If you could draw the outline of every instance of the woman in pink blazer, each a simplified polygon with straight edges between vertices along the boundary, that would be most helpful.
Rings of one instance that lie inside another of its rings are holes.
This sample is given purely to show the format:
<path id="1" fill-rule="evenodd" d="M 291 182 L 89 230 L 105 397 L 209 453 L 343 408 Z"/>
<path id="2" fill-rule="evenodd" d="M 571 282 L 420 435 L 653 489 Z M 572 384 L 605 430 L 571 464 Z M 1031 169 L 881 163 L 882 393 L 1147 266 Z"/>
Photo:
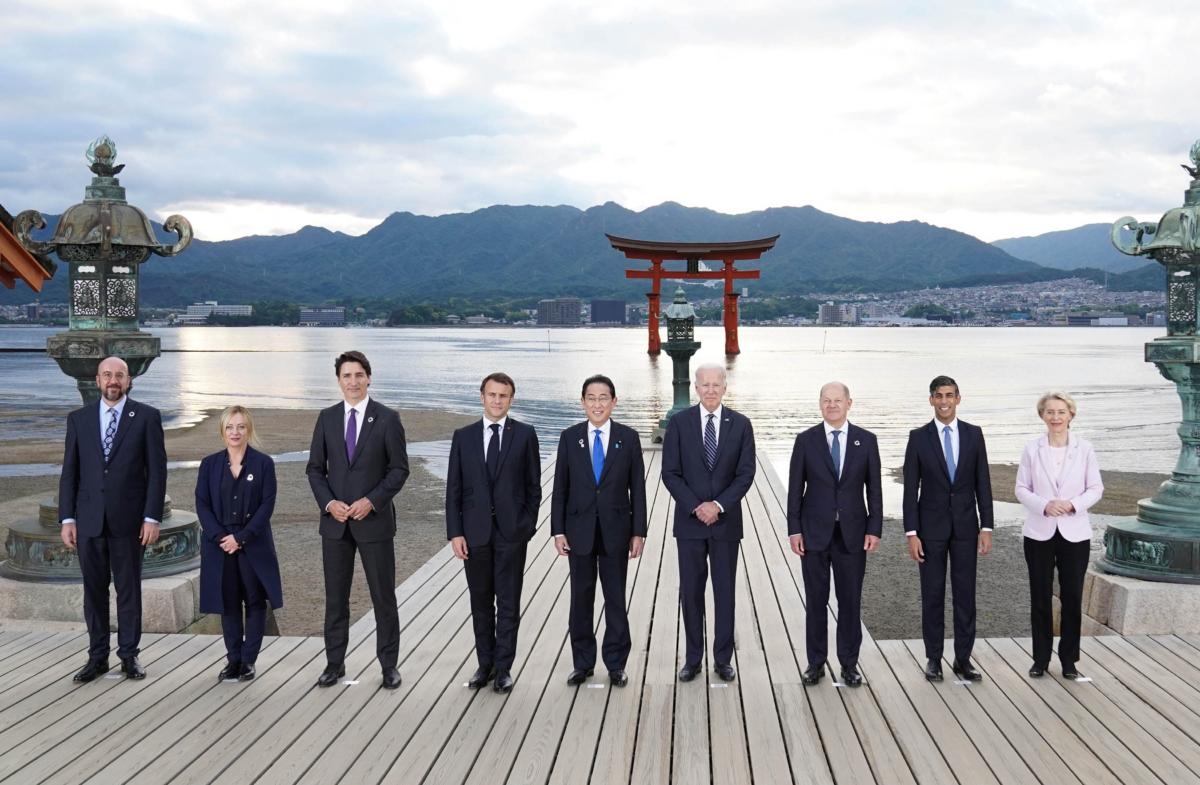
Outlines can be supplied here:
<path id="1" fill-rule="evenodd" d="M 1103 487 L 1096 457 L 1090 443 L 1070 433 L 1070 424 L 1076 413 L 1076 404 L 1072 396 L 1059 392 L 1045 393 L 1037 402 L 1037 412 L 1047 427 L 1047 433 L 1028 443 L 1022 454 L 1016 480 L 1015 495 L 1028 512 L 1023 528 L 1025 556 L 1029 571 L 1033 649 L 1033 664 L 1029 671 L 1031 677 L 1041 677 L 1049 665 L 1053 635 L 1051 602 L 1055 567 L 1059 574 L 1061 609 L 1059 655 L 1063 677 L 1077 679 L 1083 584 L 1089 561 L 1092 532 L 1088 511 L 1102 496 Z"/>

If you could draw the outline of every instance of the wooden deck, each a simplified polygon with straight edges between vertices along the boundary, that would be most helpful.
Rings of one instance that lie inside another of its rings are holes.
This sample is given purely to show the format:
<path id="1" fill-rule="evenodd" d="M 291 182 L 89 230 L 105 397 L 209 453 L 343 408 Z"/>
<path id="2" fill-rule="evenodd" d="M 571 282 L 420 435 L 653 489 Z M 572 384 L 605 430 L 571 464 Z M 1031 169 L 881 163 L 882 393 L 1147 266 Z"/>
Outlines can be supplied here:
<path id="1" fill-rule="evenodd" d="M 82 686 L 69 679 L 85 658 L 85 634 L 0 632 L 0 782 L 7 783 L 436 783 L 813 783 L 1110 784 L 1200 782 L 1200 637 L 1172 636 L 1085 639 L 1080 669 L 1090 682 L 1027 679 L 1029 640 L 981 639 L 975 657 L 986 679 L 975 685 L 924 682 L 920 642 L 864 640 L 861 665 L 868 684 L 859 689 L 802 686 L 805 608 L 799 561 L 786 552 L 783 485 L 765 462 L 747 502 L 749 517 L 738 584 L 736 682 L 675 680 L 683 640 L 677 605 L 677 561 L 667 526 L 672 501 L 659 480 L 659 453 L 649 452 L 651 523 L 647 551 L 631 568 L 628 587 L 634 647 L 626 689 L 610 689 L 603 672 L 582 688 L 567 688 L 567 563 L 554 554 L 545 518 L 528 558 L 515 688 L 509 697 L 464 688 L 475 665 L 465 579 L 447 547 L 395 592 L 402 624 L 400 690 L 380 690 L 371 614 L 353 625 L 346 686 L 314 688 L 324 660 L 320 638 L 271 638 L 257 661 L 259 677 L 249 684 L 217 684 L 224 644 L 215 636 L 145 635 L 142 659 L 150 677 L 136 684 L 115 676 Z M 548 496 L 552 465 L 543 474 Z"/>

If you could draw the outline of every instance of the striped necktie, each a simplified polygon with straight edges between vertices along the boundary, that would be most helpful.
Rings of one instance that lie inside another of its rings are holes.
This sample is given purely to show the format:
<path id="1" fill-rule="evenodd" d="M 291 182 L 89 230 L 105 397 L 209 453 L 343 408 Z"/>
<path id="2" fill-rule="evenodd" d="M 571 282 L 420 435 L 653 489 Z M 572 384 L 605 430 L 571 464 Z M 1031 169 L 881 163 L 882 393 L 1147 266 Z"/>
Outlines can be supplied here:
<path id="1" fill-rule="evenodd" d="M 705 459 L 707 467 L 711 472 L 715 464 L 717 448 L 717 443 L 716 428 L 714 423 L 715 413 L 708 413 L 704 434 L 704 443 Z"/>

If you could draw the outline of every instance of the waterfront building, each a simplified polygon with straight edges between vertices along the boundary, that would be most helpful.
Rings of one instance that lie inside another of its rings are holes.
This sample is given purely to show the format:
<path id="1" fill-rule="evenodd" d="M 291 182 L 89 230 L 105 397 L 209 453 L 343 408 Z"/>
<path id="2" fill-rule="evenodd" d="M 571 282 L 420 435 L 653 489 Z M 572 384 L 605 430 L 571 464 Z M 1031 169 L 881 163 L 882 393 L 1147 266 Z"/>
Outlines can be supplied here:
<path id="1" fill-rule="evenodd" d="M 624 300 L 610 299 L 591 299 L 591 316 L 590 320 L 592 324 L 600 324 L 623 325 L 627 323 L 626 312 L 626 304 Z"/>
<path id="2" fill-rule="evenodd" d="M 844 303 L 838 304 L 829 302 L 819 306 L 818 319 L 818 324 L 827 325 L 853 325 L 859 322 L 858 306 Z"/>
<path id="3" fill-rule="evenodd" d="M 537 312 L 537 324 L 542 325 L 558 325 L 575 326 L 580 324 L 582 312 L 582 300 L 578 298 L 563 297 L 559 298 L 546 299 L 539 301 Z"/>
<path id="4" fill-rule="evenodd" d="M 308 307 L 300 309 L 299 326 L 341 327 L 345 325 L 345 308 L 341 306 L 333 307 Z"/>

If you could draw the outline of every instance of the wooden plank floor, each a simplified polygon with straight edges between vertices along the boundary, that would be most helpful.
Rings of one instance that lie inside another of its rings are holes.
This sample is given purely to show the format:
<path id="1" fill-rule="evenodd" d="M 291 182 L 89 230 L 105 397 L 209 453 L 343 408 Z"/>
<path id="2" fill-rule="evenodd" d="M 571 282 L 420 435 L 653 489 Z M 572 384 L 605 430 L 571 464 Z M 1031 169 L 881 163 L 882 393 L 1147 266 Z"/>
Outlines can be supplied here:
<path id="1" fill-rule="evenodd" d="M 566 635 L 569 595 L 567 564 L 552 550 L 547 522 L 552 464 L 543 469 L 546 503 L 528 559 L 514 690 L 508 697 L 464 688 L 475 665 L 465 579 L 447 547 L 395 591 L 401 620 L 401 689 L 380 690 L 371 613 L 352 626 L 346 683 L 330 689 L 314 688 L 324 660 L 320 638 L 271 638 L 260 655 L 257 680 L 246 684 L 217 684 L 224 644 L 215 636 L 145 635 L 142 659 L 150 676 L 138 684 L 115 676 L 76 686 L 69 678 L 85 659 L 86 635 L 0 630 L 0 783 L 503 783 L 832 783 L 856 785 L 906 783 L 1118 785 L 1200 783 L 1200 638 L 1191 635 L 1085 638 L 1080 668 L 1088 682 L 1026 677 L 1031 643 L 1023 639 L 981 639 L 975 657 L 985 680 L 973 685 L 925 682 L 921 642 L 864 640 L 861 662 L 866 686 L 848 690 L 827 679 L 814 689 L 803 687 L 805 604 L 799 561 L 786 549 L 783 484 L 765 461 L 745 505 L 748 519 L 737 583 L 737 680 L 726 685 L 710 673 L 688 685 L 676 682 L 683 634 L 678 611 L 678 567 L 669 525 L 673 502 L 660 482 L 660 453 L 648 451 L 650 534 L 643 557 L 631 565 L 628 583 L 633 650 L 626 689 L 611 689 L 602 670 L 580 689 L 565 686 L 572 659 Z M 836 618 L 836 604 L 818 611 Z"/>

